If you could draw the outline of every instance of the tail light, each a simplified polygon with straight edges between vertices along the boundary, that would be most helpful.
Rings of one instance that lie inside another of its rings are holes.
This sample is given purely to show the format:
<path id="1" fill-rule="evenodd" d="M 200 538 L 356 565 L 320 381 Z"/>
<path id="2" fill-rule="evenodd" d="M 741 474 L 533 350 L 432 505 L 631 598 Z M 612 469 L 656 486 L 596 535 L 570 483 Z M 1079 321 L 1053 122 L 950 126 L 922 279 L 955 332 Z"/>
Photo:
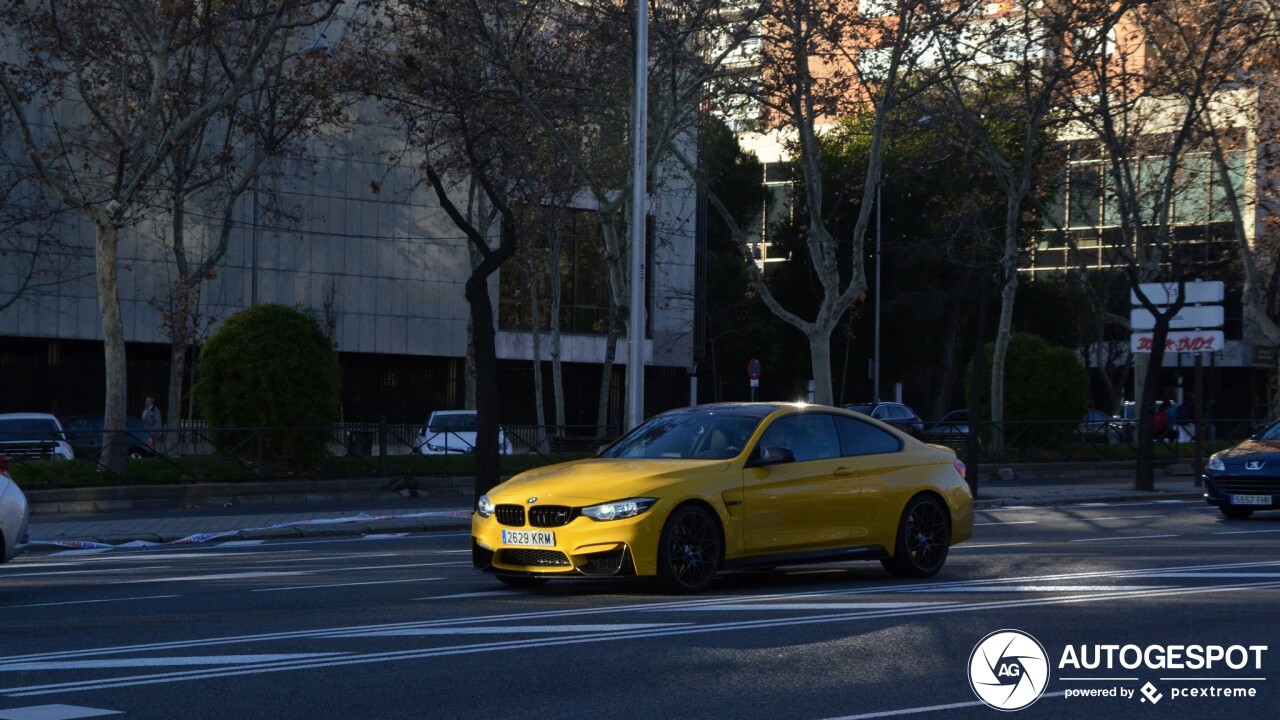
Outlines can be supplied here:
<path id="1" fill-rule="evenodd" d="M 966 471 L 965 464 L 960 459 L 956 459 L 953 465 L 955 469 L 962 479 L 966 479 Z"/>

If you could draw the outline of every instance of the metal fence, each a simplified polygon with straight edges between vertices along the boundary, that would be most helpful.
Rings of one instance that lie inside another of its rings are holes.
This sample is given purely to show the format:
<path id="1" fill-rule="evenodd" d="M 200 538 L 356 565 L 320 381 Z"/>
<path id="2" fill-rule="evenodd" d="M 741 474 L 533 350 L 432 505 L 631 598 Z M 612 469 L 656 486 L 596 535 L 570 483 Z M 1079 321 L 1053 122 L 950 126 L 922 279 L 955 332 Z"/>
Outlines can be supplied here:
<path id="1" fill-rule="evenodd" d="M 1065 421 L 974 423 L 973 430 L 977 435 L 980 458 L 983 462 L 1090 462 L 1134 459 L 1138 455 L 1136 424 L 1133 420 L 1074 422 Z M 1203 439 L 1206 453 L 1230 447 L 1252 436 L 1261 426 L 1260 421 L 1248 419 L 1213 419 L 1205 422 Z M 1192 422 L 1174 424 L 1154 440 L 1156 458 L 1176 460 L 1190 459 L 1195 451 L 1195 427 Z M 960 450 L 967 446 L 969 438 L 968 426 L 927 423 L 920 437 L 927 442 L 950 446 Z M 995 442 L 999 435 L 1003 442 Z"/>
<path id="2" fill-rule="evenodd" d="M 383 422 L 356 422 L 314 427 L 263 428 L 211 428 L 204 422 L 183 423 L 177 430 L 94 432 L 89 443 L 83 433 L 72 437 L 78 447 L 75 460 L 62 460 L 57 452 L 68 436 L 56 437 L 43 433 L 0 441 L 0 454 L 12 458 L 12 471 L 18 480 L 37 486 L 68 486 L 101 483 L 103 473 L 112 474 L 101 459 L 102 440 L 108 435 L 122 435 L 130 458 L 125 475 L 115 475 L 108 480 L 151 483 L 227 481 L 303 478 L 400 476 L 459 476 L 474 473 L 474 431 L 434 432 L 421 425 Z M 500 468 L 506 474 L 590 454 L 614 439 L 615 433 L 598 434 L 596 426 L 544 426 L 516 425 L 501 427 Z"/>
<path id="3" fill-rule="evenodd" d="M 136 430 L 110 432 L 124 436 L 131 457 L 126 474 L 106 478 L 110 482 L 165 483 L 310 478 L 413 476 L 464 476 L 474 473 L 476 455 L 466 434 L 447 436 L 431 449 L 423 442 L 431 434 L 420 424 L 365 422 L 312 427 L 274 428 L 211 428 L 202 423 L 184 423 L 178 430 L 141 433 Z M 1137 457 L 1133 421 L 1079 422 L 976 423 L 980 462 L 1066 463 L 1129 460 Z M 501 472 L 510 475 L 536 466 L 588 456 L 618 437 L 617 427 L 601 434 L 594 425 L 563 426 L 502 425 Z M 92 448 L 71 461 L 58 459 L 59 438 L 42 435 L 0 438 L 0 455 L 11 456 L 14 478 L 31 485 L 49 487 L 100 484 L 109 472 Z M 1205 453 L 1229 447 L 1253 435 L 1260 426 L 1257 420 L 1214 419 L 1205 423 Z M 1194 455 L 1193 428 L 1186 423 L 1155 442 L 1155 456 L 1163 460 L 1191 459 Z M 927 423 L 921 437 L 928 442 L 951 446 L 962 452 L 968 441 L 968 430 Z M 994 450 L 998 431 L 1004 441 L 1001 451 Z"/>

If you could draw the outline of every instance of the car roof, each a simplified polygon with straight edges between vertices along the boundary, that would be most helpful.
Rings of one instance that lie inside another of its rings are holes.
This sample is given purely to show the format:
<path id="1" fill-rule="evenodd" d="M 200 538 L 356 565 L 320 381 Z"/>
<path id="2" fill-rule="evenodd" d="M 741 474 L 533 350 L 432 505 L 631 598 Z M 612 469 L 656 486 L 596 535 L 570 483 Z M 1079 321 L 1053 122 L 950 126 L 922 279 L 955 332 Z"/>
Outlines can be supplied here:
<path id="1" fill-rule="evenodd" d="M 58 420 L 55 415 L 47 413 L 9 413 L 5 414 L 0 414 L 0 420 L 11 419 L 49 419 Z"/>
<path id="2" fill-rule="evenodd" d="M 670 410 L 662 414 L 687 414 L 712 412 L 729 415 L 758 418 L 764 418 L 779 410 L 788 409 L 831 411 L 842 411 L 841 408 L 816 404 L 793 402 L 729 402 L 705 404 Z"/>
<path id="3" fill-rule="evenodd" d="M 476 410 L 464 410 L 438 410 L 432 411 L 432 415 L 447 415 L 451 414 L 455 415 L 460 414 L 477 414 Z"/>

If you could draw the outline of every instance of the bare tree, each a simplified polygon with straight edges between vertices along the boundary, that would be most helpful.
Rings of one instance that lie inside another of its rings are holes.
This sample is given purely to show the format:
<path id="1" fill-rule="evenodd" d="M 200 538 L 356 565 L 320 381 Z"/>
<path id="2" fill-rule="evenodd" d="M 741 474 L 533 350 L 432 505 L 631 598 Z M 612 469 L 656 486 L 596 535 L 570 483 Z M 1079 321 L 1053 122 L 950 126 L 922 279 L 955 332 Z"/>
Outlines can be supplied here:
<path id="1" fill-rule="evenodd" d="M 536 8 L 508 0 L 415 0 L 391 6 L 359 22 L 356 42 L 361 46 L 352 70 L 377 66 L 381 70 L 367 87 L 402 125 L 419 170 L 433 189 L 441 207 L 466 237 L 470 248 L 479 258 L 465 284 L 465 295 L 469 305 L 476 372 L 476 494 L 482 494 L 499 482 L 498 441 L 499 397 L 497 371 L 495 316 L 490 291 L 490 279 L 516 251 L 523 209 L 539 205 L 548 192 L 541 181 L 546 144 L 521 109 L 503 74 L 494 71 L 491 49 L 498 44 L 514 56 L 534 60 L 543 50 L 543 18 Z M 461 208 L 454 198 L 473 183 L 479 195 L 475 203 Z M 496 233 L 487 229 L 491 217 Z"/>
<path id="2" fill-rule="evenodd" d="M 280 174 L 281 163 L 307 163 L 305 141 L 321 127 L 340 120 L 342 95 L 336 92 L 328 78 L 333 63 L 329 47 L 316 47 L 313 28 L 301 27 L 278 33 L 242 95 L 223 112 L 195 125 L 185 141 L 172 151 L 155 180 L 170 209 L 170 232 L 166 243 L 174 259 L 174 276 L 160 305 L 163 327 L 171 346 L 168 400 L 168 429 L 178 428 L 187 355 L 212 319 L 199 314 L 200 290 L 205 281 L 216 277 L 218 267 L 228 250 L 242 199 L 251 191 L 255 194 L 255 213 L 260 180 Z M 207 217 L 213 219 L 212 241 L 189 241 L 188 228 L 205 225 Z M 204 85 L 216 91 L 216 70 L 208 66 L 211 58 L 202 57 L 207 66 L 191 74 Z M 194 223 L 187 215 L 192 205 L 200 212 Z"/>
<path id="3" fill-rule="evenodd" d="M 738 73 L 719 86 L 731 97 L 751 96 L 764 108 L 766 127 L 789 141 L 803 188 L 804 242 L 821 295 L 817 309 L 807 318 L 805 310 L 784 307 L 751 256 L 755 236 L 731 218 L 723 200 L 711 196 L 711 204 L 732 229 L 748 262 L 753 287 L 773 314 L 802 332 L 808 341 L 817 403 L 833 403 L 831 337 L 843 317 L 867 290 L 864 248 L 882 172 L 888 119 L 936 80 L 937 46 L 955 31 L 974 3 L 867 3 L 822 4 L 785 0 L 769 5 L 761 33 L 762 59 L 758 74 Z M 827 225 L 823 172 L 820 161 L 820 137 L 825 127 L 856 111 L 871 116 L 869 153 L 860 194 L 859 213 L 848 241 L 849 266 L 841 267 L 843 238 L 836 239 Z"/>
<path id="4" fill-rule="evenodd" d="M 938 45 L 946 60 L 941 65 L 947 77 L 939 87 L 951 120 L 959 129 L 955 140 L 986 163 L 1006 200 L 1002 224 L 992 232 L 999 240 L 997 275 L 1001 301 L 990 371 L 991 452 L 999 458 L 1003 448 L 1005 361 L 1012 333 L 1013 314 L 1021 266 L 1030 229 L 1023 220 L 1024 212 L 1038 204 L 1035 194 L 1048 162 L 1057 153 L 1050 140 L 1066 119 L 1060 111 L 1068 95 L 1078 90 L 1078 81 L 1098 58 L 1107 56 L 1108 36 L 1096 30 L 1112 16 L 1114 2 L 1043 2 L 1039 0 L 1022 0 L 1001 6 L 999 13 L 987 16 L 984 9 L 976 8 L 959 40 Z M 1063 47 L 1065 39 L 1075 40 L 1069 49 Z"/>
<path id="5" fill-rule="evenodd" d="M 1138 406 L 1136 490 L 1153 490 L 1153 416 L 1170 321 L 1185 304 L 1185 283 L 1203 270 L 1203 262 L 1191 257 L 1186 235 L 1179 232 L 1174 208 L 1187 174 L 1194 171 L 1191 155 L 1205 152 L 1204 125 L 1213 115 L 1215 102 L 1232 85 L 1260 24 L 1251 11 L 1230 0 L 1206 0 L 1202 2 L 1145 4 L 1111 16 L 1099 31 L 1117 38 L 1114 55 L 1092 65 L 1086 87 L 1093 92 L 1073 95 L 1071 108 L 1077 157 L 1095 158 L 1105 183 L 1101 206 L 1107 223 L 1118 226 L 1118 233 L 1106 246 L 1113 264 L 1127 274 L 1136 299 L 1155 319 L 1151 352 L 1138 362 L 1135 374 Z M 1163 282 L 1177 301 L 1164 306 L 1141 290 L 1142 283 Z M 1192 211 L 1179 206 L 1180 215 Z"/>
<path id="6" fill-rule="evenodd" d="M 9 158 L 4 148 L 0 148 L 0 279 L 0 313 L 26 298 L 30 298 L 40 291 L 79 277 L 78 263 L 68 263 L 66 259 L 78 256 L 80 248 L 71 247 L 59 233 L 60 210 L 39 184 L 33 181 L 28 170 L 20 160 L 16 162 Z M 4 129 L 3 116 L 0 112 L 0 129 Z"/>
<path id="7" fill-rule="evenodd" d="M 97 286 L 103 328 L 106 396 L 103 421 L 109 430 L 125 427 L 126 367 L 124 328 L 117 281 L 120 230 L 137 222 L 156 194 L 154 176 L 193 130 L 240 98 L 279 32 L 324 21 L 334 10 L 339 0 L 279 0 L 256 5 L 179 0 L 161 4 L 131 0 L 104 4 L 87 0 L 52 0 L 38 4 L 10 3 L 0 14 L 0 37 L 13 54 L 0 68 L 0 85 L 34 176 L 68 208 L 82 215 L 94 225 Z M 104 437 L 103 463 L 112 473 L 125 474 L 125 435 L 108 432 Z M 189 71 L 207 66 L 197 57 L 208 55 L 217 74 L 206 81 L 194 79 Z M 189 102 L 192 89 L 202 94 L 199 102 Z"/>
<path id="8" fill-rule="evenodd" d="M 617 346 L 629 314 L 630 282 L 628 260 L 631 252 L 629 226 L 644 219 L 631 218 L 628 200 L 635 182 L 656 183 L 661 176 L 651 171 L 651 178 L 631 178 L 626 139 L 635 125 L 632 116 L 633 44 L 628 42 L 635 9 L 609 0 L 592 0 L 580 3 L 545 2 L 538 9 L 545 43 L 537 58 L 517 57 L 493 35 L 487 40 L 496 69 L 507 78 L 514 96 L 553 143 L 599 217 L 610 299 L 605 322 L 606 342 L 597 413 L 597 433 L 607 432 L 609 392 Z M 648 167 L 659 168 L 695 144 L 694 134 L 709 84 L 725 71 L 724 62 L 752 33 L 763 9 L 749 9 L 731 0 L 686 0 L 654 6 L 649 27 L 650 49 L 648 140 Z"/>

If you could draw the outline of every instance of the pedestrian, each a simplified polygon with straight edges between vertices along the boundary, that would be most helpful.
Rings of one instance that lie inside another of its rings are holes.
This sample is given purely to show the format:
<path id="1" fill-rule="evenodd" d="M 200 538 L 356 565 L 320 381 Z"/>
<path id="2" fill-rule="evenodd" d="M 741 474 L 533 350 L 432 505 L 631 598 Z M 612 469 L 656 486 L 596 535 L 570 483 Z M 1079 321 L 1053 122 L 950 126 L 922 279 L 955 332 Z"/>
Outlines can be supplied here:
<path id="1" fill-rule="evenodd" d="M 146 396 L 144 403 L 144 409 L 141 416 L 143 426 L 148 433 L 147 442 L 148 447 L 154 450 L 158 450 L 157 445 L 157 434 L 161 431 L 163 423 L 161 412 L 155 404 L 155 399 L 151 396 Z"/>
<path id="2" fill-rule="evenodd" d="M 1153 426 L 1155 439 L 1161 441 L 1167 441 L 1170 437 L 1170 416 L 1171 401 L 1166 399 L 1162 401 L 1156 409 L 1153 421 Z"/>

